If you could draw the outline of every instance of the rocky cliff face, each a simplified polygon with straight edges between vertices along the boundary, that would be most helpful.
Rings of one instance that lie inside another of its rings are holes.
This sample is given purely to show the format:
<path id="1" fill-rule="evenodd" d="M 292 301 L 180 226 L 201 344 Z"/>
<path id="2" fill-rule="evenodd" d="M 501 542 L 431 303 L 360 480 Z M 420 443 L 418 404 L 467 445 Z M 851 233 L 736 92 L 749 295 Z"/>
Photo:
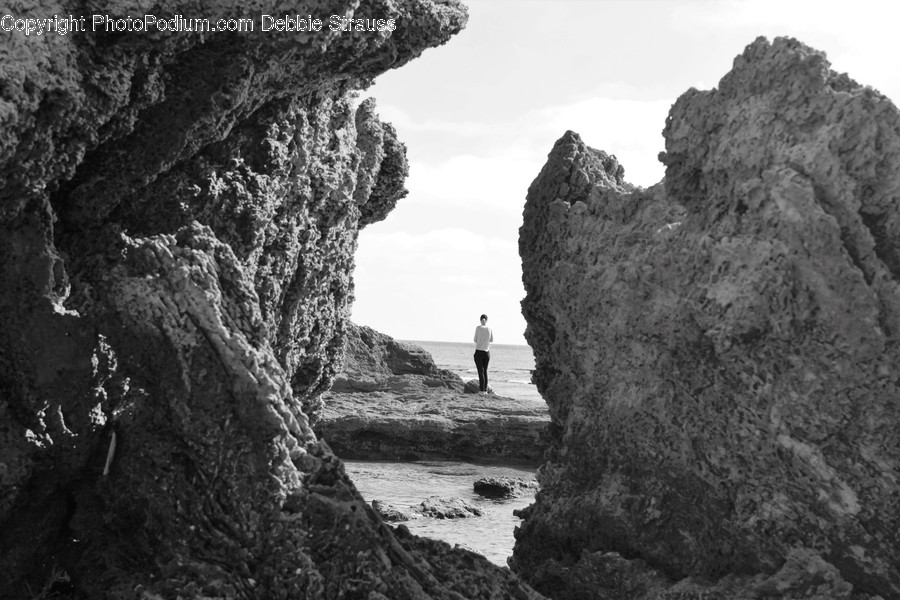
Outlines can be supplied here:
<path id="1" fill-rule="evenodd" d="M 748 47 L 714 91 L 688 90 L 673 106 L 665 126 L 665 183 L 645 190 L 628 185 L 617 159 L 587 146 L 571 131 L 558 141 L 528 195 L 520 241 L 526 291 L 527 338 L 537 357 L 537 384 L 550 405 L 555 437 L 551 460 L 540 471 L 542 490 L 517 537 L 513 567 L 541 590 L 565 598 L 900 598 L 900 370 L 900 252 L 900 112 L 886 97 L 830 70 L 824 55 L 790 39 L 758 40 Z"/>
<path id="2" fill-rule="evenodd" d="M 307 425 L 336 370 L 352 289 L 353 256 L 359 228 L 384 217 L 405 191 L 406 157 L 390 126 L 379 121 L 369 101 L 355 108 L 353 92 L 463 28 L 467 12 L 457 1 L 329 0 L 285 4 L 263 0 L 235 12 L 228 2 L 183 2 L 15 3 L 17 19 L 76 14 L 132 15 L 254 18 L 257 31 L 241 33 L 134 33 L 76 32 L 38 36 L 8 31 L 0 42 L 0 473 L 0 598 L 32 597 L 36 590 L 92 598 L 457 598 L 535 594 L 502 572 L 429 542 L 394 535 L 358 495 L 338 462 Z M 395 19 L 396 31 L 261 32 L 260 17 L 284 14 Z"/>

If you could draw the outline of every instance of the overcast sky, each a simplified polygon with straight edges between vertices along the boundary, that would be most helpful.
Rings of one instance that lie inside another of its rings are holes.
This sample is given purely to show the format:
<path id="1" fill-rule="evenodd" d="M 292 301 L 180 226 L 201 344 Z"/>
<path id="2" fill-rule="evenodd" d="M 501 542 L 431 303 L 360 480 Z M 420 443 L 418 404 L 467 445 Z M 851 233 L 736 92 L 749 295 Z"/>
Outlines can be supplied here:
<path id="1" fill-rule="evenodd" d="M 470 342 L 480 313 L 488 313 L 497 343 L 524 344 L 525 323 L 519 304 L 524 295 L 517 242 L 527 188 L 540 171 L 555 141 L 568 129 L 578 132 L 588 145 L 616 155 L 625 168 L 625 180 L 644 187 L 658 182 L 665 173 L 656 156 L 664 149 L 661 132 L 670 106 L 687 88 L 711 89 L 730 68 L 734 58 L 758 36 L 790 35 L 827 54 L 834 70 L 848 72 L 857 82 L 874 87 L 896 101 L 900 96 L 900 36 L 896 31 L 900 11 L 888 2 L 668 0 L 468 0 L 470 18 L 467 28 L 444 46 L 428 51 L 410 64 L 381 76 L 365 95 L 375 96 L 382 119 L 393 124 L 407 147 L 410 164 L 409 193 L 384 222 L 367 227 L 360 235 L 353 320 L 402 340 Z"/>

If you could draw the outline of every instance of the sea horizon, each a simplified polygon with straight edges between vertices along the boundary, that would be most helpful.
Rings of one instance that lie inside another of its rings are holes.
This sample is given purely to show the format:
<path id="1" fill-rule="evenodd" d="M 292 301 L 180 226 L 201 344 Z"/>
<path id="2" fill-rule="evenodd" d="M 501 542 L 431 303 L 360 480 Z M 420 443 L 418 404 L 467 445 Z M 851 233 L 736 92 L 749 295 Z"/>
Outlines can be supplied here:
<path id="1" fill-rule="evenodd" d="M 471 341 L 466 342 L 442 340 L 414 340 L 410 339 L 394 338 L 396 341 L 405 343 L 418 344 L 422 343 L 429 344 L 450 344 L 471 345 L 475 343 Z M 523 348 L 531 348 L 530 344 L 492 343 L 490 347 L 496 347 L 505 346 Z"/>
<path id="2" fill-rule="evenodd" d="M 489 385 L 497 394 L 508 397 L 533 401 L 544 401 L 531 379 L 535 368 L 534 350 L 527 344 L 501 344 L 493 343 L 491 347 L 491 358 L 489 368 Z M 420 347 L 430 354 L 437 367 L 452 371 L 467 381 L 477 379 L 477 371 L 473 362 L 474 346 L 473 342 L 457 342 L 414 340 L 396 340 Z"/>

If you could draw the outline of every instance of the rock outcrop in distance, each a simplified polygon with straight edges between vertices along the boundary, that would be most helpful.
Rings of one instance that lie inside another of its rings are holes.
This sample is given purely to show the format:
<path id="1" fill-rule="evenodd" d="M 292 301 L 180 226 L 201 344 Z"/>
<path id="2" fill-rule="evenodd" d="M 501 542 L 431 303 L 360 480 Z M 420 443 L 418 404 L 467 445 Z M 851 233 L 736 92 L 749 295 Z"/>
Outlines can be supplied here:
<path id="1" fill-rule="evenodd" d="M 19 31 L 0 32 L 0 529 L 0 597 L 162 598 L 538 598 L 537 594 L 506 571 L 439 543 L 393 532 L 360 497 L 338 461 L 308 425 L 337 370 L 352 291 L 353 259 L 359 228 L 381 219 L 405 193 L 406 156 L 391 126 L 378 120 L 372 101 L 357 102 L 355 95 L 379 74 L 407 62 L 463 29 L 468 14 L 457 0 L 315 0 L 289 3 L 291 14 L 395 20 L 395 31 L 260 32 L 261 14 L 282 15 L 288 4 L 265 0 L 244 4 L 222 1 L 47 3 L 13 2 L 16 19 L 99 12 L 114 17 L 154 14 L 157 18 L 253 18 L 255 32 L 84 32 L 27 36 Z"/>
<path id="2" fill-rule="evenodd" d="M 413 344 L 399 342 L 370 328 L 349 323 L 347 330 L 343 370 L 337 374 L 332 389 L 323 395 L 324 407 L 313 424 L 314 430 L 338 456 L 347 459 L 421 460 L 447 459 L 484 462 L 537 465 L 541 463 L 548 445 L 547 429 L 550 418 L 545 404 L 518 400 L 493 394 L 486 396 L 465 393 L 462 379 L 451 371 L 438 368 L 428 352 Z"/>
<path id="3" fill-rule="evenodd" d="M 463 498 L 457 497 L 444 498 L 439 496 L 430 496 L 417 505 L 413 505 L 406 507 L 399 507 L 377 500 L 372 500 L 371 505 L 386 522 L 400 522 L 409 521 L 421 518 L 444 519 L 455 519 L 479 517 L 483 515 L 484 511 Z"/>
<path id="4" fill-rule="evenodd" d="M 439 368 L 426 350 L 414 344 L 400 342 L 367 326 L 357 325 L 351 322 L 347 325 L 341 371 L 335 376 L 329 394 L 379 391 L 390 392 L 403 392 L 411 387 L 442 388 L 462 392 L 464 383 L 461 378 L 450 370 Z"/>
<path id="5" fill-rule="evenodd" d="M 512 568 L 553 598 L 900 598 L 900 247 L 900 112 L 885 96 L 832 71 L 824 55 L 793 39 L 759 39 L 747 47 L 715 90 L 685 92 L 672 107 L 665 128 L 665 182 L 645 190 L 629 185 L 617 160 L 568 132 L 558 141 L 528 194 L 520 237 L 528 340 L 536 355 L 536 383 L 551 409 L 553 439 L 548 462 L 538 473 L 542 489 L 517 535 Z"/>

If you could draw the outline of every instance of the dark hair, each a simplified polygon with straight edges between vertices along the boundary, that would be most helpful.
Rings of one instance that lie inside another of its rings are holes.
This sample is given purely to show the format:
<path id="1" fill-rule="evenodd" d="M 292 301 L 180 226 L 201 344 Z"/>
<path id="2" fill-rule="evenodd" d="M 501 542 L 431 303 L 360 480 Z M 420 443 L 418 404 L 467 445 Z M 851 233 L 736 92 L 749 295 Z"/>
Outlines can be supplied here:
<path id="1" fill-rule="evenodd" d="M 480 317 L 480 319 L 486 319 L 488 318 L 486 314 L 482 314 Z"/>

